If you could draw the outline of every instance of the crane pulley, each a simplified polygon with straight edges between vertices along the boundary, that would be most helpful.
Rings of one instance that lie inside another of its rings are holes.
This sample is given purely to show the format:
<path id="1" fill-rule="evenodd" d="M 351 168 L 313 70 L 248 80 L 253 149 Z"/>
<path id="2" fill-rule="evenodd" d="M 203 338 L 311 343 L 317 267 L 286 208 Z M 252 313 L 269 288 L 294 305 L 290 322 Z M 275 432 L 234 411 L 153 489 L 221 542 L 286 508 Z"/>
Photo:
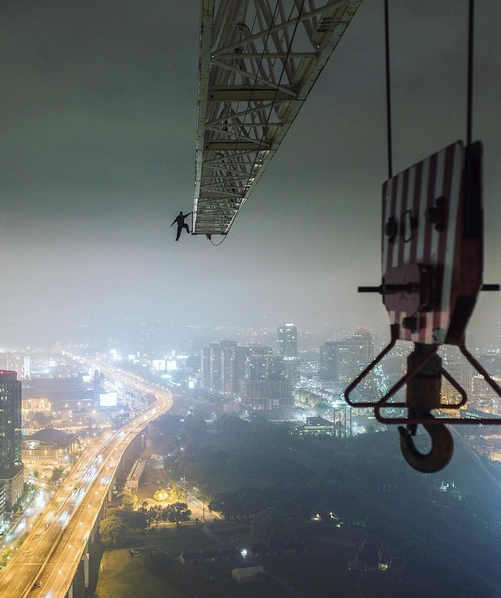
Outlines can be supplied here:
<path id="1" fill-rule="evenodd" d="M 500 425 L 500 418 L 461 419 L 459 410 L 468 400 L 467 393 L 443 366 L 437 351 L 444 344 L 457 346 L 469 363 L 482 375 L 489 386 L 501 397 L 501 388 L 467 349 L 465 344 L 466 328 L 481 290 L 499 290 L 499 285 L 482 285 L 484 240 L 482 189 L 482 143 L 472 141 L 473 0 L 469 0 L 467 144 L 458 141 L 392 177 L 388 4 L 385 0 L 385 8 L 389 177 L 382 189 L 382 284 L 378 287 L 360 287 L 359 292 L 380 292 L 390 319 L 391 342 L 345 390 L 345 400 L 353 407 L 372 407 L 377 420 L 386 424 L 399 424 L 401 450 L 406 461 L 416 470 L 427 473 L 439 471 L 449 463 L 453 453 L 453 438 L 445 424 L 469 424 Z M 398 340 L 414 342 L 414 350 L 408 357 L 406 374 L 378 401 L 354 401 L 351 397 L 354 390 L 392 349 Z M 419 424 L 430 434 L 431 448 L 428 454 L 421 454 L 413 443 Z M 441 391 L 442 376 L 459 392 L 460 400 L 454 404 L 442 401 Z M 407 384 L 405 403 L 391 400 Z M 437 412 L 456 411 L 456 417 L 436 417 Z M 407 417 L 395 416 L 397 409 L 407 409 Z"/>
<path id="2" fill-rule="evenodd" d="M 391 343 L 345 390 L 345 400 L 354 407 L 373 407 L 377 419 L 384 424 L 405 424 L 401 429 L 401 447 L 405 458 L 414 468 L 424 472 L 432 472 L 443 468 L 451 459 L 453 447 L 452 438 L 444 423 L 461 424 L 473 422 L 456 417 L 433 417 L 431 412 L 437 410 L 458 410 L 467 402 L 467 394 L 445 369 L 437 352 L 441 344 L 455 345 L 500 397 L 501 389 L 465 347 L 466 327 L 481 290 L 499 290 L 498 285 L 482 285 L 483 264 L 482 145 L 477 141 L 466 148 L 458 141 L 386 181 L 383 186 L 382 255 L 382 285 L 378 287 L 360 287 L 359 292 L 381 292 L 390 319 Z M 398 340 L 415 342 L 415 348 L 408 358 L 407 374 L 400 380 L 377 402 L 351 400 L 351 394 L 355 388 L 394 346 Z M 432 448 L 427 456 L 422 455 L 415 449 L 412 439 L 419 423 L 430 433 Z M 441 400 L 441 381 L 442 375 L 454 386 L 462 398 L 457 404 L 450 404 Z M 407 383 L 406 403 L 390 400 Z M 408 417 L 396 417 L 385 413 L 400 408 L 408 408 Z M 501 419 L 483 418 L 474 423 L 501 424 Z"/>

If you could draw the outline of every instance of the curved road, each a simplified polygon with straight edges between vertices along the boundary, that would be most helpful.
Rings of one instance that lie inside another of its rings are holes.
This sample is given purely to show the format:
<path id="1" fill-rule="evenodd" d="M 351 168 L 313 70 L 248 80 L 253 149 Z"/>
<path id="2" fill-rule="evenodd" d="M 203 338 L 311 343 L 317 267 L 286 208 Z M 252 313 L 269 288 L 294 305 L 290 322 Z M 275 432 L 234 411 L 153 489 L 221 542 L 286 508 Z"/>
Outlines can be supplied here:
<path id="1" fill-rule="evenodd" d="M 130 442 L 153 420 L 170 409 L 173 403 L 172 394 L 147 386 L 142 380 L 125 373 L 121 374 L 115 371 L 112 376 L 138 391 L 152 393 L 156 398 L 156 402 L 118 430 L 105 432 L 96 443 L 86 449 L 41 517 L 37 522 L 17 553 L 0 576 L 0 598 L 63 598 L 70 589 L 77 568 L 86 548 L 91 531 L 95 525 L 113 479 L 113 471 Z M 35 582 L 41 582 L 41 587 L 35 587 Z"/>

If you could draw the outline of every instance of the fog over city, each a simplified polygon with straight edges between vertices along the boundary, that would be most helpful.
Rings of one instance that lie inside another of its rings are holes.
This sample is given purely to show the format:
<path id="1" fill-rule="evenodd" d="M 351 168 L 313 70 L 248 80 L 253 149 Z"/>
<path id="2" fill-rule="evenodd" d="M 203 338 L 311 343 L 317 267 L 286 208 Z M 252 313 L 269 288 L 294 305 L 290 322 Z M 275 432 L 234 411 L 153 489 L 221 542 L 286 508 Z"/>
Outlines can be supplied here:
<path id="1" fill-rule="evenodd" d="M 356 286 L 380 283 L 380 219 L 381 185 L 387 177 L 386 165 L 382 9 L 379 2 L 364 1 L 283 144 L 221 247 L 212 247 L 204 237 L 183 237 L 175 244 L 175 229 L 168 227 L 179 211 L 191 211 L 193 193 L 199 3 L 145 2 L 68 2 L 63 3 L 3 2 L 1 12 L 2 131 L 0 245 L 5 286 L 0 303 L 2 320 L 29 319 L 43 343 L 58 340 L 41 333 L 57 319 L 79 325 L 89 317 L 135 317 L 170 320 L 174 325 L 217 324 L 257 327 L 290 319 L 302 329 L 318 330 L 326 322 L 353 328 L 360 324 L 385 333 L 388 318 L 377 296 L 357 296 Z M 410 0 L 392 6 L 394 133 L 394 168 L 396 172 L 465 135 L 466 4 Z M 498 229 L 500 220 L 498 150 L 501 140 L 499 2 L 484 0 L 478 6 L 474 118 L 474 136 L 485 144 L 486 282 L 501 281 Z M 498 297 L 482 297 L 470 330 L 487 335 L 497 316 Z M 0 344 L 15 346 L 31 342 L 14 324 L 0 324 Z"/>

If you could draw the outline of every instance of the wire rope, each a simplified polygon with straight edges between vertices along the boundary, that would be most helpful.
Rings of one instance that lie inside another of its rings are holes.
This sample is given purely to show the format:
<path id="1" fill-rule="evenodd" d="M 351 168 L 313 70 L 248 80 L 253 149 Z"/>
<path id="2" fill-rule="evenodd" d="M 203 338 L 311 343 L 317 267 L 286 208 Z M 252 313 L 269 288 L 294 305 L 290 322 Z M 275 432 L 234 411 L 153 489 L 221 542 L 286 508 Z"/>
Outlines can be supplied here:
<path id="1" fill-rule="evenodd" d="M 470 146 L 472 142 L 472 130 L 473 108 L 473 72 L 474 50 L 474 0 L 469 0 L 468 34 L 468 53 L 467 76 L 467 146 Z"/>
<path id="2" fill-rule="evenodd" d="M 224 235 L 222 240 L 218 243 L 214 243 L 212 240 L 211 235 L 209 235 L 209 240 L 213 246 L 217 247 L 219 246 L 226 240 L 227 236 L 228 235 Z"/>
<path id="3" fill-rule="evenodd" d="M 393 168 L 392 163 L 392 130 L 391 107 L 391 84 L 390 61 L 390 50 L 389 27 L 389 0 L 384 0 L 384 14 L 385 36 L 385 61 L 386 93 L 386 105 L 387 127 L 387 142 L 388 164 L 388 178 L 392 178 L 392 172 Z"/>

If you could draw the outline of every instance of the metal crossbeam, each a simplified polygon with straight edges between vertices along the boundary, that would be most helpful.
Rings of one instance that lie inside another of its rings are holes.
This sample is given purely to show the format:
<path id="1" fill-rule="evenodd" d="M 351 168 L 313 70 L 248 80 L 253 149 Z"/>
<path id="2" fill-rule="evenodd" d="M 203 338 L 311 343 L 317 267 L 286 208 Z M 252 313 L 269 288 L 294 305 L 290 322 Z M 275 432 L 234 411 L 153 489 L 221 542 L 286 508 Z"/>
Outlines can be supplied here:
<path id="1" fill-rule="evenodd" d="M 247 199 L 274 155 L 322 70 L 363 0 L 201 0 L 201 29 L 199 53 L 199 70 L 193 234 L 227 234 L 238 212 Z"/>

